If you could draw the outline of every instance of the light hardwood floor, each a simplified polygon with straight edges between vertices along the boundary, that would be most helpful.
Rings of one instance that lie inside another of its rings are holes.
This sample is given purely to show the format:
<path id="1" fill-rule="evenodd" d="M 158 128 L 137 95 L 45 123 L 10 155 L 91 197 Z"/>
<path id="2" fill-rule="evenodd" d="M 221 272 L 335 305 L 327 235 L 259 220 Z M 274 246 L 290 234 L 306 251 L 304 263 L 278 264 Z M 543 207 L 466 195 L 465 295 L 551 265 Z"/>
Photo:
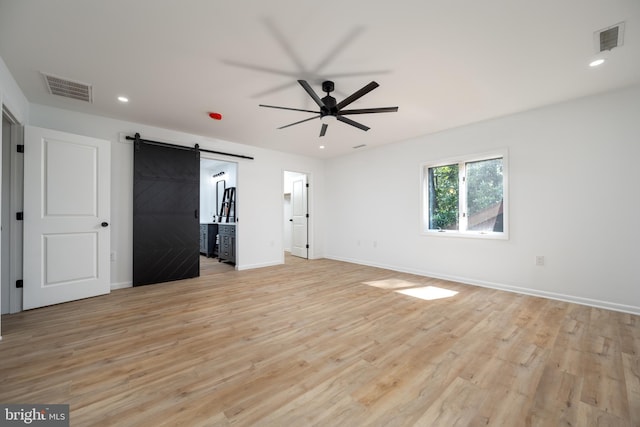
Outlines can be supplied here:
<path id="1" fill-rule="evenodd" d="M 0 403 L 70 403 L 72 426 L 237 426 L 568 426 L 640 426 L 640 317 L 621 313 L 328 260 L 301 260 L 288 257 L 285 265 L 245 271 L 211 271 L 197 279 L 118 290 L 109 295 L 3 316 L 0 349 Z M 395 292 L 403 288 L 431 286 L 457 292 L 454 296 L 429 301 Z"/>

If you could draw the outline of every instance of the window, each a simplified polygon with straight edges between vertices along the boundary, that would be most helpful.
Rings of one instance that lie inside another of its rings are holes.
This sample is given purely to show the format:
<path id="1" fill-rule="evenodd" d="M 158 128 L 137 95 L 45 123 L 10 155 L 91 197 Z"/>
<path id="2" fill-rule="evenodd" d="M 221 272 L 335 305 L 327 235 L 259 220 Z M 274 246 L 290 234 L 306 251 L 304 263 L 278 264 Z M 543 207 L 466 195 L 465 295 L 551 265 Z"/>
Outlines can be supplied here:
<path id="1" fill-rule="evenodd" d="M 494 154 L 453 161 L 447 161 L 423 165 L 423 228 L 426 233 L 501 238 L 507 238 L 506 222 L 507 214 L 506 193 L 506 153 Z"/>

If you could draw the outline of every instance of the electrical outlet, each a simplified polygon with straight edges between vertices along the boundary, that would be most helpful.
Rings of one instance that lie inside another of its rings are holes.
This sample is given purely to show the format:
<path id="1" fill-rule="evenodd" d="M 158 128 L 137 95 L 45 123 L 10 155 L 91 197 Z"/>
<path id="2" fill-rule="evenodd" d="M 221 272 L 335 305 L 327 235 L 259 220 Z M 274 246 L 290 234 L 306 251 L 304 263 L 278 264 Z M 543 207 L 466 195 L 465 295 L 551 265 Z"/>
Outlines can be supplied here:
<path id="1" fill-rule="evenodd" d="M 544 266 L 545 264 L 545 258 L 546 257 L 538 255 L 540 256 L 536 256 L 535 261 L 536 266 Z"/>
<path id="2" fill-rule="evenodd" d="M 117 260 L 117 256 L 115 251 L 113 251 L 112 253 L 111 251 L 110 258 L 111 262 L 115 262 Z"/>

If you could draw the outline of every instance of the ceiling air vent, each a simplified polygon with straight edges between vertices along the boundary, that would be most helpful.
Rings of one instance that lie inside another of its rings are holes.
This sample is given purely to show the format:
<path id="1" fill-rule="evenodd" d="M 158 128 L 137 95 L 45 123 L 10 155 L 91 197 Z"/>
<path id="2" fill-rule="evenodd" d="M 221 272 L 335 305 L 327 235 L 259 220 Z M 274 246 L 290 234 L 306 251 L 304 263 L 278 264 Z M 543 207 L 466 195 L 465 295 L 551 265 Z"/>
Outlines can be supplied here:
<path id="1" fill-rule="evenodd" d="M 624 21 L 613 26 L 595 32 L 594 39 L 596 46 L 596 52 L 602 52 L 609 51 L 616 47 L 622 46 L 624 37 Z"/>
<path id="2" fill-rule="evenodd" d="M 362 148 L 366 146 L 366 144 L 361 144 L 359 145 L 351 147 L 354 149 L 357 149 Z"/>
<path id="3" fill-rule="evenodd" d="M 92 103 L 92 86 L 84 83 L 61 78 L 44 73 L 43 74 L 49 93 L 60 96 Z"/>

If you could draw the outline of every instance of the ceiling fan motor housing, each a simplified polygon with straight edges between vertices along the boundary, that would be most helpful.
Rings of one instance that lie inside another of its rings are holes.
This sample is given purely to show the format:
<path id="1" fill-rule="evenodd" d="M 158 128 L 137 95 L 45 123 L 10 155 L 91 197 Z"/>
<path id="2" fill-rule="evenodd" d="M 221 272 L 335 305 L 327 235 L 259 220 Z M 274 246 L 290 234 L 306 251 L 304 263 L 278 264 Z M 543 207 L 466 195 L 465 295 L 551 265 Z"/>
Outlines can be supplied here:
<path id="1" fill-rule="evenodd" d="M 327 96 L 323 97 L 322 101 L 324 104 L 320 111 L 321 118 L 330 115 L 337 116 L 337 110 L 336 105 L 337 103 L 335 98 L 329 95 L 334 89 L 334 82 L 327 80 L 322 83 L 322 90 L 327 93 Z"/>
<path id="2" fill-rule="evenodd" d="M 324 97 L 323 96 L 322 101 L 324 104 L 320 111 L 321 117 L 323 117 L 327 115 L 337 115 L 336 100 L 335 98 L 329 95 L 328 95 Z"/>

